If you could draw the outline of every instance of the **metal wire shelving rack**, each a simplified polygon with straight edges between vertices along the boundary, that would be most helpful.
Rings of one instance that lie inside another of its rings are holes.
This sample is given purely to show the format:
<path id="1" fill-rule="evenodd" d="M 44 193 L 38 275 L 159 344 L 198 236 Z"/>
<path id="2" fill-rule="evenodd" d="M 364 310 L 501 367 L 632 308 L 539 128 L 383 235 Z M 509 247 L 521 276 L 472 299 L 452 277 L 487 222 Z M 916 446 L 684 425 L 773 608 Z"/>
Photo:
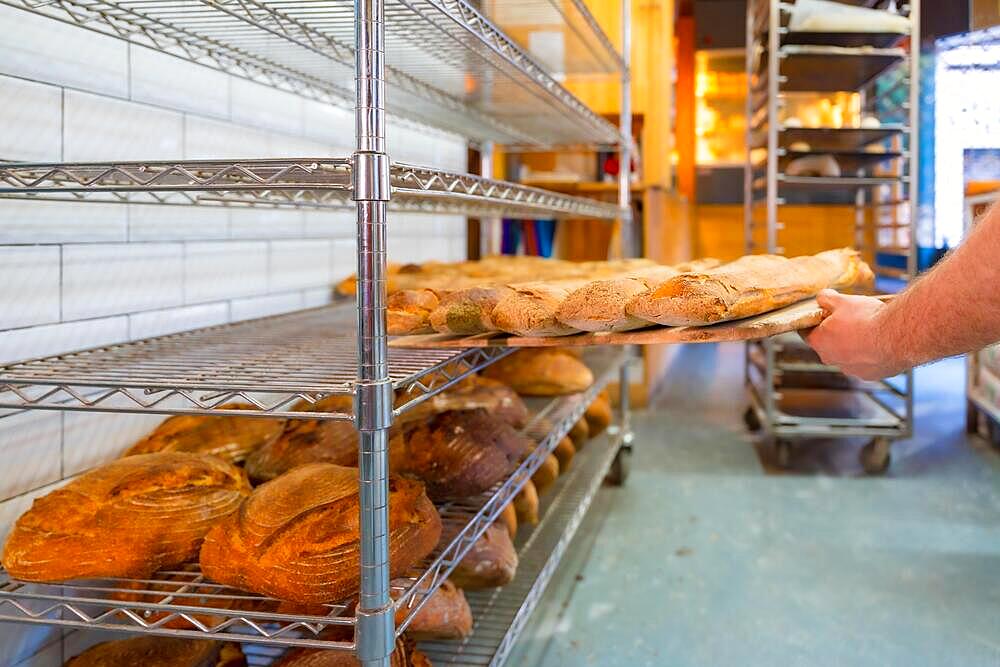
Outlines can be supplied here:
<path id="1" fill-rule="evenodd" d="M 908 19 L 907 33 L 793 31 L 790 26 L 796 3 L 788 0 L 750 0 L 747 16 L 747 157 L 744 187 L 744 218 L 747 252 L 783 253 L 779 237 L 786 227 L 781 214 L 787 204 L 853 203 L 855 210 L 855 246 L 873 266 L 877 276 L 908 280 L 917 275 L 916 222 L 919 36 L 919 3 L 898 3 L 879 0 L 851 3 L 885 11 L 897 11 Z M 882 473 L 889 466 L 891 441 L 911 434 L 913 407 L 913 371 L 891 380 L 877 383 L 857 382 L 823 363 L 791 336 L 747 344 L 746 381 L 751 403 L 744 417 L 750 430 L 761 430 L 775 443 L 778 463 L 787 466 L 793 439 L 858 437 L 868 439 L 859 456 L 866 473 Z M 808 127 L 787 117 L 790 97 L 799 92 L 858 92 L 863 118 L 858 126 Z M 787 173 L 790 161 L 811 156 L 833 156 L 840 168 L 840 175 L 795 175 Z M 903 267 L 891 266 L 891 256 L 902 259 Z"/>
<path id="2" fill-rule="evenodd" d="M 354 627 L 357 621 L 348 604 L 328 604 L 302 612 L 278 606 L 278 601 L 213 584 L 204 578 L 195 566 L 184 570 L 159 572 L 149 580 L 107 580 L 50 584 L 25 583 L 12 580 L 0 569 L 0 621 L 52 624 L 66 627 L 131 632 L 139 631 L 168 636 L 235 641 L 250 644 L 285 647 L 294 646 L 354 650 L 355 643 L 322 638 L 321 633 L 332 627 Z M 394 609 L 405 609 L 404 619 L 394 630 L 400 635 L 431 593 L 437 589 L 474 543 L 493 522 L 582 415 L 587 406 L 616 377 L 627 353 L 612 348 L 589 353 L 587 359 L 595 374 L 595 383 L 583 393 L 541 401 L 523 432 L 539 443 L 536 448 L 507 478 L 482 495 L 438 506 L 448 538 L 394 590 Z M 606 445 L 602 449 L 608 465 L 616 450 Z"/>
<path id="3" fill-rule="evenodd" d="M 633 147 L 629 98 L 630 3 L 623 2 L 622 51 L 618 53 L 580 0 L 519 0 L 522 5 L 552 5 L 583 60 L 566 68 L 619 76 L 622 86 L 622 110 L 618 128 L 589 109 L 559 83 L 557 74 L 544 67 L 469 0 L 324 0 L 302 3 L 267 0 L 0 0 L 14 7 L 99 32 L 356 112 L 356 151 L 347 157 L 54 164 L 0 163 L 0 197 L 196 206 L 356 208 L 358 253 L 356 309 L 333 306 L 14 363 L 0 368 L 0 408 L 249 416 L 226 406 L 234 400 L 257 406 L 252 416 L 353 420 L 359 443 L 361 573 L 358 601 L 302 611 L 206 582 L 196 570 L 159 573 L 150 580 L 25 584 L 0 573 L 0 621 L 227 640 L 262 647 L 253 664 L 263 664 L 280 646 L 313 646 L 354 652 L 363 665 L 389 667 L 395 637 L 583 412 L 601 388 L 617 375 L 622 386 L 620 435 L 606 465 L 630 442 L 628 349 L 592 358 L 598 381 L 584 394 L 553 400 L 530 428 L 540 445 L 509 478 L 483 496 L 440 507 L 449 538 L 392 598 L 388 578 L 387 509 L 387 435 L 393 420 L 408 409 L 504 355 L 506 350 L 389 351 L 385 326 L 387 210 L 484 216 L 512 215 L 619 220 L 626 254 L 633 244 L 627 170 L 621 170 L 618 206 L 482 177 L 393 162 L 385 137 L 387 112 L 459 133 L 487 148 L 495 141 L 516 148 L 585 145 L 617 148 L 627 166 Z M 305 412 L 303 408 L 333 394 L 353 397 L 352 412 Z M 353 641 L 333 640 L 319 633 L 332 625 L 352 628 Z M 398 607 L 409 611 L 397 628 L 394 618 Z"/>

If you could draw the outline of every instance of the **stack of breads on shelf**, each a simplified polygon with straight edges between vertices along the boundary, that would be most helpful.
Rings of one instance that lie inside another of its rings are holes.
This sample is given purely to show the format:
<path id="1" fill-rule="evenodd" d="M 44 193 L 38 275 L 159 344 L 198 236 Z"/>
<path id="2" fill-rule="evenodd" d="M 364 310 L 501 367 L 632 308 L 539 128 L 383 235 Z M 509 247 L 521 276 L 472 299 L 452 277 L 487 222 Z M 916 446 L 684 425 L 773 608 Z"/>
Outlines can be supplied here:
<path id="1" fill-rule="evenodd" d="M 225 416 L 173 416 L 123 452 L 120 458 L 88 471 L 40 499 L 18 519 L 3 548 L 3 564 L 12 578 L 28 582 L 110 579 L 140 580 L 119 585 L 111 597 L 122 602 L 156 603 L 183 590 L 174 603 L 207 609 L 188 617 L 211 627 L 224 621 L 218 610 L 327 616 L 352 607 L 359 591 L 358 437 L 351 423 L 342 421 Z M 405 412 L 390 431 L 389 542 L 393 598 L 399 599 L 413 584 L 421 566 L 451 541 L 464 524 L 442 520 L 438 507 L 490 493 L 522 466 L 539 444 L 529 434 L 547 434 L 553 426 L 530 411 L 522 396 L 557 396 L 585 391 L 595 382 L 592 372 L 575 352 L 549 348 L 517 352 Z M 570 433 L 542 458 L 540 466 L 412 619 L 393 657 L 393 666 L 430 665 L 414 641 L 462 639 L 472 631 L 473 619 L 463 591 L 508 585 L 515 575 L 518 562 L 514 541 L 519 526 L 539 522 L 539 499 L 569 466 L 577 449 L 611 422 L 611 407 L 606 394 L 600 394 Z M 96 645 L 68 662 L 75 667 L 121 664 L 235 667 L 246 663 L 238 644 L 143 636 Z M 358 664 L 352 654 L 337 651 L 298 648 L 275 663 L 287 667 Z M 350 410 L 350 396 L 322 398 L 313 409 Z M 351 642 L 352 630 L 346 626 L 330 626 L 322 637 Z M 399 605 L 396 622 L 401 623 L 421 599 L 419 593 Z M 191 621 L 175 615 L 165 627 L 191 629 Z M 188 584 L 200 570 L 209 584 Z M 219 598 L 219 590 L 253 593 Z M 149 620 L 166 621 L 166 611 L 156 611 Z M 251 410 L 250 406 L 231 404 L 222 407 Z"/>
<path id="2" fill-rule="evenodd" d="M 496 256 L 473 262 L 389 266 L 387 320 L 390 335 L 437 334 L 469 335 L 496 332 L 532 337 L 553 337 L 585 332 L 619 332 L 654 326 L 704 326 L 765 313 L 816 295 L 822 288 L 850 288 L 870 285 L 874 276 L 857 251 L 838 248 L 810 256 L 749 255 L 728 263 L 706 258 L 674 266 L 659 265 L 644 259 L 597 262 L 572 262 L 520 256 Z M 355 293 L 355 279 L 348 278 L 336 288 L 344 296 Z"/>

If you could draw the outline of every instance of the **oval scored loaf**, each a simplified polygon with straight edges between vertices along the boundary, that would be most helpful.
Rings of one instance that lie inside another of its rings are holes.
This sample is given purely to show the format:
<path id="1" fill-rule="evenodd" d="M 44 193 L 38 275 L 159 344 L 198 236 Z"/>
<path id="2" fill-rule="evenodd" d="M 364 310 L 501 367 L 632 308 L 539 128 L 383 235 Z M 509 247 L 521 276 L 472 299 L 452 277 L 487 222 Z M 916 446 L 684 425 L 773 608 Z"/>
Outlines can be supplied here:
<path id="1" fill-rule="evenodd" d="M 356 466 L 358 455 L 357 433 L 351 421 L 294 419 L 289 421 L 280 437 L 258 448 L 248 456 L 245 466 L 250 479 L 257 483 L 271 480 L 299 465 L 322 462 L 351 467 Z M 310 405 L 300 401 L 292 408 L 296 411 L 351 412 L 353 408 L 352 398 L 348 396 L 330 396 Z"/>
<path id="2" fill-rule="evenodd" d="M 286 425 L 286 419 L 258 417 L 249 418 L 233 416 L 203 416 L 181 415 L 168 418 L 153 431 L 130 447 L 122 456 L 174 451 L 214 455 L 234 464 L 240 464 L 256 449 L 272 442 L 280 436 Z M 248 404 L 232 403 L 223 405 L 219 409 L 252 411 L 257 409 Z"/>
<path id="3" fill-rule="evenodd" d="M 858 252 L 848 249 L 839 249 L 808 256 L 789 258 L 773 255 L 758 255 L 746 256 L 710 272 L 682 274 L 667 280 L 648 292 L 632 299 L 626 308 L 630 315 L 668 326 L 703 326 L 765 313 L 813 296 L 826 287 L 844 288 L 870 284 L 873 274 Z"/>
<path id="4" fill-rule="evenodd" d="M 535 444 L 505 422 L 482 409 L 442 412 L 425 422 L 413 425 L 390 439 L 390 464 L 392 472 L 421 479 L 427 486 L 427 493 L 433 501 L 469 497 L 485 491 L 511 473 Z"/>
<path id="5" fill-rule="evenodd" d="M 473 622 L 472 613 L 463 591 L 449 580 L 445 580 L 441 586 L 432 593 L 430 597 L 417 612 L 406 629 L 406 635 L 416 641 L 455 640 L 464 638 L 471 632 Z M 398 598 L 399 594 L 410 582 L 403 580 L 395 580 L 391 591 L 394 599 Z M 402 606 L 396 610 L 396 625 L 400 625 L 410 613 L 410 607 Z"/>
<path id="6" fill-rule="evenodd" d="M 34 502 L 31 508 L 17 520 L 4 546 L 3 563 L 12 577 L 23 580 L 51 582 L 100 577 L 147 578 L 159 570 L 177 567 L 195 557 L 208 530 L 234 512 L 251 489 L 242 470 L 214 456 L 174 452 L 130 456 L 114 461 L 84 474 Z"/>
<path id="7" fill-rule="evenodd" d="M 508 585 L 514 578 L 518 564 L 518 557 L 512 541 L 505 527 L 499 524 L 492 524 L 476 541 L 451 574 L 452 581 L 461 588 L 472 590 Z"/>
<path id="8" fill-rule="evenodd" d="M 502 285 L 487 285 L 456 290 L 442 298 L 438 307 L 430 313 L 429 320 L 433 329 L 440 333 L 464 335 L 470 335 L 498 330 L 492 319 L 493 310 L 504 297 L 511 292 L 510 288 Z"/>
<path id="9" fill-rule="evenodd" d="M 656 266 L 624 276 L 590 282 L 576 289 L 563 300 L 556 313 L 557 320 L 579 330 L 594 332 L 615 331 L 625 331 L 650 326 L 649 322 L 629 315 L 626 311 L 626 306 L 632 298 L 647 291 L 655 285 L 679 273 L 674 268 L 667 266 Z"/>
<path id="10" fill-rule="evenodd" d="M 482 371 L 483 376 L 504 382 L 513 388 L 518 394 L 533 396 L 552 396 L 570 394 L 584 391 L 594 383 L 594 376 L 588 367 L 572 353 L 556 348 L 537 348 L 520 350 L 499 360 Z"/>
<path id="11" fill-rule="evenodd" d="M 272 667 L 361 667 L 361 663 L 353 653 L 339 650 L 328 650 L 305 648 L 297 648 L 288 652 L 272 665 Z M 427 657 L 416 648 L 414 641 L 404 636 L 396 639 L 396 646 L 390 658 L 390 667 L 432 667 L 431 663 Z M 343 641 L 351 641 L 348 635 Z M 324 631 L 321 636 L 330 634 Z"/>
<path id="12" fill-rule="evenodd" d="M 502 331 L 521 336 L 553 337 L 577 333 L 579 329 L 561 322 L 555 316 L 562 302 L 575 290 L 587 283 L 581 280 L 562 280 L 554 281 L 514 284 L 509 285 L 511 291 L 499 301 L 493 310 L 491 318 L 494 325 Z"/>
<path id="13" fill-rule="evenodd" d="M 344 600 L 358 592 L 359 548 L 359 505 L 357 469 L 322 463 L 302 465 L 255 489 L 236 512 L 213 528 L 206 537 L 200 559 L 203 573 L 215 582 L 293 602 L 326 603 Z M 440 538 L 441 520 L 419 481 L 389 477 L 389 537 L 391 574 L 398 577 L 430 553 Z"/>

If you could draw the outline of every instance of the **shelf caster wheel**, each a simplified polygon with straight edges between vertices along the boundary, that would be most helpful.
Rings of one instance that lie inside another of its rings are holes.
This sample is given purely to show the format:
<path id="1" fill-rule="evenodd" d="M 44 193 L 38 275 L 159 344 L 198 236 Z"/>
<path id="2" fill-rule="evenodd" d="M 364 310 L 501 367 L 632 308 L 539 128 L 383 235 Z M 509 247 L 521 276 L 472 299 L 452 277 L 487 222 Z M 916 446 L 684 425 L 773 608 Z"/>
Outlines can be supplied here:
<path id="1" fill-rule="evenodd" d="M 619 487 L 624 485 L 629 475 L 631 464 L 631 448 L 623 445 L 618 451 L 606 475 L 605 480 L 609 485 Z"/>
<path id="2" fill-rule="evenodd" d="M 777 464 L 781 469 L 786 469 L 790 467 L 792 445 L 789 440 L 775 439 L 774 446 Z"/>
<path id="3" fill-rule="evenodd" d="M 761 430 L 762 426 L 756 411 L 753 406 L 748 406 L 743 414 L 743 421 L 750 432 L 758 432 Z"/>
<path id="4" fill-rule="evenodd" d="M 871 475 L 881 475 L 886 473 L 891 463 L 891 455 L 890 451 L 891 441 L 886 438 L 875 438 L 861 449 L 859 460 L 866 474 Z"/>
<path id="5" fill-rule="evenodd" d="M 980 433 L 980 418 L 979 411 L 975 403 L 971 400 L 967 402 L 966 425 L 966 433 L 972 435 Z"/>

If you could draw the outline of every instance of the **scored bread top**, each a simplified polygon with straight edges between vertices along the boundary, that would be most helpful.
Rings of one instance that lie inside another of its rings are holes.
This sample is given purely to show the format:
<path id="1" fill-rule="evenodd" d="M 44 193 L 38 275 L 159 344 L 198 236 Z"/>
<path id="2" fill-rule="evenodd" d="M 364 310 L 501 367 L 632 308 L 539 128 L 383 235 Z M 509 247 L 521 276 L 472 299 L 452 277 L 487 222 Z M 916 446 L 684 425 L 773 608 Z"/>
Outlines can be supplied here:
<path id="1" fill-rule="evenodd" d="M 206 640 L 198 640 L 167 637 L 142 636 L 99 643 L 67 661 L 64 667 L 120 667 L 124 666 L 147 667 L 238 667 L 246 665 L 245 658 L 237 644 Z"/>
<path id="2" fill-rule="evenodd" d="M 280 436 L 285 427 L 286 420 L 278 418 L 247 418 L 236 416 L 205 416 L 181 415 L 168 418 L 151 433 L 131 446 L 122 456 L 171 451 L 211 454 L 237 464 L 243 462 L 249 454 L 259 447 L 271 442 Z M 249 404 L 231 403 L 223 405 L 219 409 L 252 411 L 257 409 Z"/>
<path id="3" fill-rule="evenodd" d="M 31 508 L 18 519 L 4 547 L 3 564 L 14 578 L 35 581 L 61 581 L 85 577 L 147 577 L 159 570 L 178 566 L 196 557 L 203 537 L 213 525 L 233 512 L 251 489 L 242 470 L 214 456 L 175 452 L 131 456 L 113 461 L 84 474 L 34 502 Z"/>
<path id="4" fill-rule="evenodd" d="M 358 470 L 326 463 L 314 463 L 300 466 L 256 488 L 236 513 L 214 527 L 206 537 L 200 556 L 202 571 L 215 582 L 293 602 L 308 603 L 326 603 L 344 600 L 357 593 L 359 560 L 359 517 Z M 389 544 L 392 576 L 399 576 L 429 554 L 440 538 L 441 522 L 436 510 L 425 494 L 423 484 L 412 480 L 389 477 Z"/>

